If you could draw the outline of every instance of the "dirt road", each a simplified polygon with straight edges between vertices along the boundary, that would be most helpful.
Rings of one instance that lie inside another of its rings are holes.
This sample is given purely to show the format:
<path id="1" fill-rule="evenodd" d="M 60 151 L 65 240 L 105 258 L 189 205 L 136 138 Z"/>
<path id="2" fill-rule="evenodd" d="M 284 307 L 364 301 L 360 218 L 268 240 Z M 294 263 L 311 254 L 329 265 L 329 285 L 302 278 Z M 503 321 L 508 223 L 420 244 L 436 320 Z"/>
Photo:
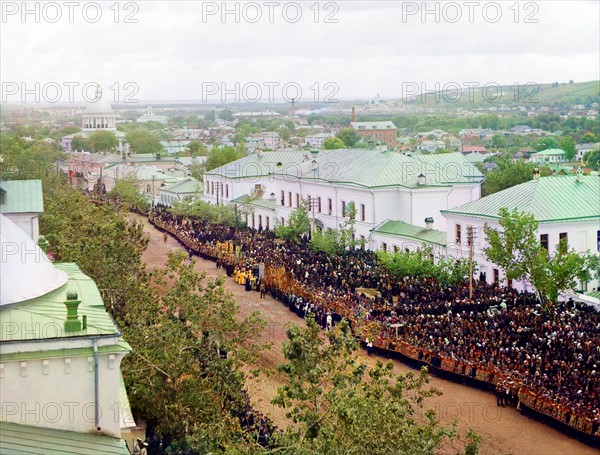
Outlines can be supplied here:
<path id="1" fill-rule="evenodd" d="M 576 455 L 599 454 L 599 451 L 521 414 L 513 408 L 501 408 L 496 406 L 495 397 L 488 393 L 434 377 L 431 384 L 443 391 L 443 395 L 431 401 L 430 406 L 436 409 L 441 420 L 447 424 L 457 419 L 459 432 L 464 435 L 470 427 L 483 437 L 480 455 Z M 269 297 L 260 300 L 258 292 L 245 292 L 244 287 L 227 278 L 224 286 L 232 292 L 240 308 L 240 317 L 244 316 L 256 310 L 261 311 L 269 324 L 263 335 L 263 339 L 273 343 L 273 347 L 262 355 L 258 366 L 270 373 L 256 380 L 248 381 L 247 387 L 254 405 L 273 420 L 279 426 L 285 426 L 286 420 L 282 411 L 269 403 L 279 386 L 283 384 L 283 378 L 275 372 L 275 366 L 284 361 L 281 349 L 282 343 L 285 339 L 284 326 L 289 321 L 303 325 L 303 320 L 297 317 L 279 302 Z M 149 224 L 146 218 L 135 215 L 130 216 L 143 222 L 145 231 L 150 235 L 150 242 L 143 259 L 150 268 L 164 265 L 166 256 L 169 250 L 181 248 L 179 242 L 170 236 L 164 244 L 162 233 Z M 195 269 L 199 272 L 205 272 L 208 278 L 224 274 L 223 269 L 217 269 L 215 263 L 195 258 Z M 463 444 L 460 440 L 445 445 L 441 453 L 454 454 L 462 451 Z M 415 371 L 396 361 L 395 370 L 399 373 Z M 376 362 L 376 357 L 367 357 L 365 352 L 360 352 L 361 358 L 368 363 Z"/>

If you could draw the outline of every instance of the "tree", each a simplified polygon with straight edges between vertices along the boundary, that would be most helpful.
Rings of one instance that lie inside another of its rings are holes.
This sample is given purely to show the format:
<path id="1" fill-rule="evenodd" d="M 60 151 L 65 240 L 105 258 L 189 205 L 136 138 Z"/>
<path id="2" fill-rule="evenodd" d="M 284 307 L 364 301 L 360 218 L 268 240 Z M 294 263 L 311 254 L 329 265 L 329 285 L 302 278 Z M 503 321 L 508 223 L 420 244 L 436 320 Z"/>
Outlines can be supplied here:
<path id="1" fill-rule="evenodd" d="M 88 149 L 89 145 L 88 144 L 88 140 L 80 135 L 75 135 L 77 136 L 74 136 L 71 142 L 71 149 L 74 151 L 80 151 Z"/>
<path id="2" fill-rule="evenodd" d="M 556 149 L 560 148 L 559 142 L 553 137 L 545 137 L 538 140 L 530 146 L 537 151 L 543 151 L 549 149 Z"/>
<path id="3" fill-rule="evenodd" d="M 329 137 L 331 138 L 327 138 L 324 142 L 324 149 L 328 150 L 337 149 L 341 149 L 346 148 L 346 144 L 343 141 L 336 137 Z"/>
<path id="4" fill-rule="evenodd" d="M 309 214 L 308 201 L 303 199 L 298 207 L 292 211 L 288 219 L 287 224 L 281 224 L 277 222 L 274 229 L 274 232 L 277 237 L 287 241 L 296 243 L 299 242 L 302 236 L 308 233 L 311 222 Z"/>
<path id="5" fill-rule="evenodd" d="M 279 388 L 273 403 L 285 409 L 287 417 L 294 420 L 295 426 L 290 426 L 277 438 L 278 452 L 286 455 L 320 453 L 333 455 L 358 454 L 386 455 L 391 453 L 414 454 L 433 454 L 443 441 L 454 436 L 456 431 L 439 426 L 434 410 L 424 408 L 423 402 L 426 398 L 439 395 L 440 391 L 427 386 L 429 377 L 425 368 L 416 377 L 411 373 L 395 375 L 391 361 L 384 365 L 380 360 L 372 368 L 360 362 L 355 353 L 357 345 L 345 320 L 328 333 L 327 342 L 319 335 L 319 328 L 313 317 L 308 317 L 306 329 L 293 324 L 287 324 L 286 333 L 289 341 L 284 343 L 283 350 L 286 362 L 277 368 L 286 378 L 286 385 Z M 419 420 L 418 415 L 425 417 Z"/>
<path id="6" fill-rule="evenodd" d="M 144 153 L 151 154 L 155 154 L 160 153 L 163 149 L 163 147 L 156 136 L 144 129 L 135 129 L 126 133 L 126 141 L 129 143 L 131 151 L 136 154 L 140 154 Z"/>
<path id="7" fill-rule="evenodd" d="M 195 140 L 193 140 L 188 144 L 187 148 L 189 149 L 192 156 L 207 156 L 208 154 L 208 150 L 205 144 L 199 141 Z"/>
<path id="8" fill-rule="evenodd" d="M 134 176 L 128 176 L 124 178 L 117 180 L 115 186 L 107 195 L 112 198 L 118 197 L 126 210 L 133 207 L 143 210 L 149 209 L 149 205 L 145 198 L 139 193 L 139 185 Z"/>
<path id="9" fill-rule="evenodd" d="M 495 229 L 486 224 L 484 230 L 488 246 L 484 250 L 487 259 L 501 267 L 505 272 L 507 279 L 527 280 L 534 285 L 542 302 L 556 300 L 560 291 L 572 288 L 575 284 L 575 278 L 587 281 L 591 278 L 590 266 L 592 259 L 591 255 L 580 255 L 573 251 L 567 251 L 567 244 L 559 245 L 553 257 L 540 243 L 537 236 L 538 224 L 532 215 L 515 209 L 511 212 L 506 208 L 501 208 L 499 212 L 499 224 L 501 229 Z"/>
<path id="10" fill-rule="evenodd" d="M 593 143 L 597 142 L 598 139 L 596 135 L 589 131 L 582 135 L 582 136 L 580 140 L 581 143 Z"/>
<path id="11" fill-rule="evenodd" d="M 505 149 L 508 145 L 508 141 L 507 138 L 503 135 L 499 134 L 495 134 L 492 138 L 491 140 L 491 144 L 493 147 Z"/>
<path id="12" fill-rule="evenodd" d="M 205 166 L 207 171 L 209 171 L 221 166 L 223 166 L 229 163 L 240 159 L 246 155 L 243 150 L 231 147 L 223 146 L 221 147 L 213 147 L 208 155 Z"/>
<path id="13" fill-rule="evenodd" d="M 361 136 L 352 128 L 344 128 L 339 131 L 336 136 L 338 138 L 345 144 L 347 148 L 352 148 L 361 140 Z"/>
<path id="14" fill-rule="evenodd" d="M 87 140 L 88 145 L 93 151 L 106 153 L 107 152 L 113 150 L 117 147 L 119 142 L 114 133 L 110 131 L 100 130 L 94 132 L 90 134 Z"/>
<path id="15" fill-rule="evenodd" d="M 565 152 L 564 158 L 568 161 L 572 161 L 575 159 L 577 152 L 576 144 L 571 136 L 566 136 L 561 140 L 559 148 Z"/>
<path id="16" fill-rule="evenodd" d="M 600 171 L 600 149 L 596 149 L 596 150 L 586 152 L 583 157 L 583 160 L 586 165 L 587 166 L 591 167 L 593 170 Z"/>
<path id="17" fill-rule="evenodd" d="M 229 110 L 225 109 L 219 112 L 219 118 L 228 121 L 233 121 L 234 117 L 233 118 L 233 113 Z"/>
<path id="18" fill-rule="evenodd" d="M 487 172 L 482 187 L 482 195 L 486 196 L 511 187 L 528 181 L 532 179 L 536 165 L 533 163 L 526 163 L 521 160 L 514 162 L 508 159 L 501 159 L 496 161 L 498 168 Z"/>

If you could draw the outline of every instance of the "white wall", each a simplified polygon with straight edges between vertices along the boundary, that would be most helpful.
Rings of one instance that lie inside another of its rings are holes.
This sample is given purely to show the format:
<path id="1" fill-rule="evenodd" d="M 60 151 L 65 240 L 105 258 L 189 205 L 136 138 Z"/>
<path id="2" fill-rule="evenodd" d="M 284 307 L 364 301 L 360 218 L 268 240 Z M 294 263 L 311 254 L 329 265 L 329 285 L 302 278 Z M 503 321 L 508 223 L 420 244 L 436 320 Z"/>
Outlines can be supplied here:
<path id="1" fill-rule="evenodd" d="M 24 213 L 5 213 L 3 214 L 25 232 L 31 238 L 37 243 L 39 235 L 39 213 L 28 212 Z"/>
<path id="2" fill-rule="evenodd" d="M 60 429 L 85 433 L 95 430 L 94 411 L 94 365 L 92 356 L 70 356 L 66 350 L 64 356 L 43 358 L 33 360 L 4 362 L 0 364 L 0 404 L 2 421 L 35 426 Z M 123 354 L 99 354 L 99 402 L 101 414 L 99 427 L 103 433 L 118 438 L 121 434 L 119 383 L 120 365 Z"/>

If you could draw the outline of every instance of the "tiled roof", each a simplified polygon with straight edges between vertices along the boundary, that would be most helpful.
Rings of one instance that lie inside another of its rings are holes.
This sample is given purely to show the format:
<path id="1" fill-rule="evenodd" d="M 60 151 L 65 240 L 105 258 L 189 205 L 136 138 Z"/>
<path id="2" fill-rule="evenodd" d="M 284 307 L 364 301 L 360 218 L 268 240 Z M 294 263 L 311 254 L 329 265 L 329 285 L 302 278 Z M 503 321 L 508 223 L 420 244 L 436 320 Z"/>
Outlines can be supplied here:
<path id="1" fill-rule="evenodd" d="M 447 210 L 440 211 L 444 214 L 456 214 L 481 218 L 498 219 L 500 208 L 516 209 L 532 214 L 537 222 L 554 222 L 572 220 L 600 220 L 600 179 L 596 176 L 582 176 L 582 182 L 577 182 L 577 176 L 571 175 L 558 175 L 549 177 L 543 177 L 526 182 L 482 198 L 473 202 Z"/>
<path id="2" fill-rule="evenodd" d="M 338 149 L 316 159 L 318 165 L 315 169 L 310 162 L 301 164 L 302 179 L 307 179 L 372 188 L 396 186 L 401 186 L 413 188 L 418 186 L 418 174 L 424 174 L 426 182 L 422 187 L 433 186 L 446 186 L 462 183 L 469 183 L 480 182 L 483 178 L 481 172 L 471 164 L 467 162 L 461 153 L 453 153 L 409 156 L 393 151 L 386 151 L 382 152 L 365 149 Z"/>
<path id="3" fill-rule="evenodd" d="M 426 243 L 430 243 L 445 246 L 447 242 L 447 236 L 445 232 L 431 229 L 431 230 L 418 226 L 405 223 L 401 221 L 386 221 L 372 231 L 376 233 L 399 236 L 399 237 L 418 240 Z"/>
<path id="4" fill-rule="evenodd" d="M 0 342 L 22 340 L 38 340 L 52 338 L 64 338 L 76 336 L 85 336 L 119 334 L 119 330 L 110 315 L 105 309 L 101 295 L 94 281 L 82 272 L 75 263 L 58 263 L 53 265 L 68 275 L 68 281 L 57 289 L 42 296 L 22 302 L 0 307 L 0 319 L 4 322 L 0 327 Z M 81 302 L 77 310 L 81 322 L 83 314 L 87 316 L 87 328 L 78 332 L 65 332 L 63 328 L 67 313 L 65 303 L 67 291 L 76 291 Z"/>
<path id="5" fill-rule="evenodd" d="M 129 455 L 130 453 L 124 440 L 110 437 L 48 428 L 38 427 L 5 422 L 0 422 L 0 452 L 4 455 L 45 455 L 50 454 L 79 455 L 83 454 L 90 455 Z"/>
<path id="6" fill-rule="evenodd" d="M 26 212 L 43 213 L 43 197 L 41 180 L 7 180 L 5 181 L 0 181 L 0 189 L 4 190 L 4 203 L 0 203 L 0 213 L 6 214 L 11 213 L 24 213 Z"/>

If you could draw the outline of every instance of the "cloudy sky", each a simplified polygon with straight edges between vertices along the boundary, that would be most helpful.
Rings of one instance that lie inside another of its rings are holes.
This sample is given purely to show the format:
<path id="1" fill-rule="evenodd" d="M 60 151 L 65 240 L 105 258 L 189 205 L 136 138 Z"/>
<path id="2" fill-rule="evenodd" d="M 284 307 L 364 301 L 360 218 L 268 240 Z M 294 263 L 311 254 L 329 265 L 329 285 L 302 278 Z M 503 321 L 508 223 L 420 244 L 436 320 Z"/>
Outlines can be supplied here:
<path id="1" fill-rule="evenodd" d="M 32 88 L 36 82 L 64 87 L 60 101 L 68 101 L 67 83 L 79 83 L 72 93 L 80 101 L 83 83 L 99 82 L 104 94 L 110 86 L 111 101 L 122 101 L 128 94 L 141 101 L 218 99 L 229 88 L 228 101 L 254 99 L 261 90 L 264 102 L 270 94 L 279 100 L 284 94 L 302 101 L 359 98 L 399 98 L 418 87 L 433 90 L 436 84 L 518 84 L 600 80 L 600 1 L 466 2 L 355 1 L 212 2 L 186 1 L 118 2 L 81 2 L 72 8 L 64 2 L 28 2 L 29 13 L 24 14 L 22 2 L 2 2 L 2 22 L 0 26 L 0 71 L 4 100 L 18 102 L 23 87 Z M 56 98 L 51 86 L 40 98 Z"/>

